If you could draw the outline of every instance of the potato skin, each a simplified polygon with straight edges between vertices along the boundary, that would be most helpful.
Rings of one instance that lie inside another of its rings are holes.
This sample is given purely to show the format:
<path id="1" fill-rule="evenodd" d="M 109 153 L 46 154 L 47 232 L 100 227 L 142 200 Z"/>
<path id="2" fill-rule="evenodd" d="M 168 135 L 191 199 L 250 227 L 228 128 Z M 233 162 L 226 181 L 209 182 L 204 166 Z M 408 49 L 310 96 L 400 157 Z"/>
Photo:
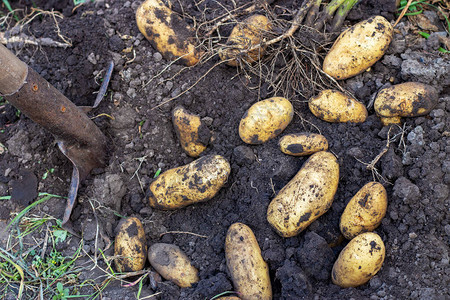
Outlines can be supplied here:
<path id="1" fill-rule="evenodd" d="M 378 234 L 371 232 L 367 232 L 359 235 L 350 241 L 347 245 L 341 252 L 332 269 L 332 279 L 333 283 L 344 288 L 360 286 L 368 281 L 381 269 L 385 256 L 385 245 Z"/>
<path id="2" fill-rule="evenodd" d="M 225 251 L 227 266 L 232 278 L 233 284 L 241 299 L 246 300 L 260 299 L 265 300 L 272 299 L 272 291 L 268 265 L 262 258 L 261 251 L 257 241 L 252 231 L 247 225 L 240 223 L 234 223 L 229 227 L 226 238 L 225 247 Z"/>
<path id="3" fill-rule="evenodd" d="M 293 118 L 293 107 L 289 100 L 281 97 L 273 97 L 258 102 L 252 105 L 244 115 L 241 120 L 239 126 L 239 135 L 244 142 L 248 144 L 261 144 L 279 135 L 289 124 Z"/>
<path id="4" fill-rule="evenodd" d="M 208 144 L 211 136 L 211 134 L 209 130 L 205 124 L 203 124 L 199 116 L 189 113 L 185 108 L 181 106 L 176 106 L 172 113 L 172 120 L 174 128 L 181 145 L 183 149 L 189 156 L 194 157 L 198 157 L 202 152 L 206 150 Z"/>
<path id="5" fill-rule="evenodd" d="M 312 97 L 309 101 L 309 110 L 317 117 L 328 122 L 344 122 L 361 123 L 365 121 L 368 115 L 365 105 L 351 97 L 348 96 L 336 90 L 322 90 L 316 97 Z"/>
<path id="6" fill-rule="evenodd" d="M 131 218 L 122 219 L 118 226 L 118 232 L 115 239 L 114 255 L 121 257 L 115 259 L 115 265 L 118 272 L 129 272 L 142 270 L 145 264 L 147 249 L 145 234 L 143 226 L 140 220 L 135 217 L 129 217 Z"/>
<path id="7" fill-rule="evenodd" d="M 150 184 L 148 194 L 150 206 L 159 209 L 177 209 L 194 203 L 206 201 L 215 196 L 220 189 L 226 182 L 231 170 L 229 162 L 223 157 L 219 155 L 206 155 L 186 165 L 168 170 L 158 176 L 158 178 Z"/>
<path id="8" fill-rule="evenodd" d="M 379 92 L 374 103 L 374 109 L 384 125 L 395 124 L 400 123 L 400 117 L 414 117 L 428 114 L 438 103 L 438 93 L 435 88 L 425 84 L 417 82 L 405 82 L 407 83 L 398 84 L 384 89 Z"/>
<path id="9" fill-rule="evenodd" d="M 328 141 L 323 135 L 306 132 L 290 134 L 284 136 L 280 139 L 279 144 L 281 151 L 286 154 L 296 156 L 304 156 L 312 154 L 319 151 L 326 151 L 328 148 Z"/>
<path id="10" fill-rule="evenodd" d="M 229 60 L 226 64 L 236 67 L 239 63 L 239 59 L 244 60 L 249 63 L 252 63 L 259 60 L 265 51 L 266 47 L 261 47 L 249 52 L 240 52 L 250 48 L 261 43 L 263 39 L 264 32 L 270 30 L 271 25 L 267 17 L 260 15 L 252 15 L 244 20 L 243 22 L 236 25 L 233 29 L 227 41 L 226 46 L 219 50 L 219 56 L 222 61 Z M 237 60 L 236 57 L 240 57 Z"/>
<path id="11" fill-rule="evenodd" d="M 323 71 L 334 78 L 340 80 L 349 78 L 362 73 L 378 61 L 384 54 L 388 48 L 393 36 L 393 27 L 383 16 L 375 16 L 356 24 L 343 32 L 338 37 L 324 60 L 323 67 Z"/>
<path id="12" fill-rule="evenodd" d="M 171 10 L 160 0 L 147 0 L 138 7 L 136 14 L 137 25 L 141 33 L 151 42 L 152 46 L 156 49 L 167 59 L 172 61 L 178 59 L 179 62 L 188 66 L 195 65 L 199 60 L 201 53 L 195 47 L 193 43 L 194 37 L 194 31 L 187 23 Z"/>
<path id="13" fill-rule="evenodd" d="M 339 178 L 339 166 L 336 158 L 332 153 L 321 151 L 313 154 L 304 164 L 300 170 L 294 177 L 278 194 L 271 202 L 268 207 L 267 216 L 268 221 L 281 236 L 286 237 L 292 237 L 298 234 L 323 214 L 330 208 L 337 189 Z"/>
<path id="14" fill-rule="evenodd" d="M 340 219 L 340 229 L 345 238 L 351 239 L 362 233 L 372 231 L 379 226 L 386 213 L 387 207 L 387 194 L 385 188 L 379 182 L 369 182 L 360 189 L 347 205 Z"/>
<path id="15" fill-rule="evenodd" d="M 173 282 L 180 287 L 184 288 L 191 287 L 191 285 L 199 281 L 198 272 L 196 268 L 191 264 L 190 260 L 182 250 L 177 246 L 172 244 L 156 243 L 151 245 L 148 252 L 148 259 L 153 268 L 164 278 Z"/>

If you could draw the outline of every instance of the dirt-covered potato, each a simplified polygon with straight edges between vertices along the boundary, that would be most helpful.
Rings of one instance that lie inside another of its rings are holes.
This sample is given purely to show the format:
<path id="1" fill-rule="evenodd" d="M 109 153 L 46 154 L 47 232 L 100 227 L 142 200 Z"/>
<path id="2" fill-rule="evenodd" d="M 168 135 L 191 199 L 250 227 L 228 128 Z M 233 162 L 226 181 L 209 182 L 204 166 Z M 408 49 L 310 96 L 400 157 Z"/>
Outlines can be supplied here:
<path id="1" fill-rule="evenodd" d="M 339 166 L 336 158 L 332 153 L 321 151 L 313 154 L 304 164 L 300 170 L 294 177 L 278 194 L 271 202 L 268 207 L 267 216 L 268 221 L 282 237 L 291 237 L 296 235 L 302 231 L 330 208 L 339 183 Z"/>
<path id="2" fill-rule="evenodd" d="M 332 279 L 333 283 L 344 288 L 360 286 L 368 281 L 381 269 L 385 256 L 385 245 L 378 234 L 371 232 L 367 232 L 359 235 L 352 239 L 341 252 L 332 269 Z"/>
<path id="3" fill-rule="evenodd" d="M 131 218 L 122 219 L 118 226 L 115 242 L 114 255 L 118 257 L 114 260 L 116 268 L 118 272 L 127 272 L 138 271 L 144 268 L 147 251 L 147 247 L 144 229 L 140 220 L 135 217 L 129 217 Z"/>
<path id="4" fill-rule="evenodd" d="M 263 100 L 256 103 L 251 106 L 241 119 L 239 127 L 239 135 L 244 142 L 250 144 L 261 144 L 279 135 L 288 125 L 292 121 L 294 112 L 293 107 L 290 101 L 281 97 L 275 97 Z"/>
<path id="5" fill-rule="evenodd" d="M 250 299 L 259 299 L 263 300 L 272 299 L 272 291 L 268 265 L 262 258 L 261 251 L 257 241 L 252 231 L 247 225 L 240 223 L 234 223 L 229 227 L 226 238 L 225 245 L 225 251 L 227 266 L 230 274 L 232 278 L 233 284 L 241 299 L 245 300 Z"/>
<path id="6" fill-rule="evenodd" d="M 271 29 L 271 25 L 267 17 L 260 15 L 253 15 L 245 19 L 242 23 L 238 23 L 233 29 L 227 41 L 226 46 L 219 50 L 219 57 L 223 60 L 230 60 L 226 63 L 231 66 L 236 66 L 239 64 L 239 60 L 243 60 L 249 63 L 252 63 L 260 59 L 265 51 L 265 47 L 260 47 L 248 52 L 244 51 L 263 42 L 264 33 Z"/>
<path id="7" fill-rule="evenodd" d="M 374 103 L 374 109 L 384 125 L 395 124 L 400 123 L 402 117 L 414 117 L 427 114 L 438 104 L 438 92 L 431 86 L 422 83 L 414 82 L 408 82 L 406 83 L 398 84 L 384 89 L 379 92 Z"/>
<path id="8" fill-rule="evenodd" d="M 349 78 L 362 73 L 378 61 L 384 54 L 388 48 L 393 36 L 393 27 L 383 16 L 375 16 L 359 23 L 342 32 L 333 45 L 330 51 L 325 57 L 323 65 L 323 71 L 334 78 L 339 80 Z"/>
<path id="9" fill-rule="evenodd" d="M 173 282 L 180 287 L 186 288 L 199 281 L 197 269 L 191 264 L 190 260 L 187 256 L 178 246 L 172 244 L 156 243 L 149 247 L 148 255 L 148 259 L 152 267 L 164 278 Z"/>
<path id="10" fill-rule="evenodd" d="M 284 136 L 280 139 L 279 144 L 281 151 L 286 154 L 296 156 L 304 156 L 312 154 L 316 152 L 322 151 L 326 151 L 328 148 L 328 141 L 323 135 L 312 133 L 307 132 L 298 133 L 290 134 Z"/>
<path id="11" fill-rule="evenodd" d="M 365 121 L 368 115 L 365 105 L 351 97 L 348 96 L 336 90 L 322 90 L 317 96 L 313 97 L 309 100 L 309 110 L 317 117 L 328 122 L 344 122 L 361 123 Z"/>
<path id="12" fill-rule="evenodd" d="M 194 203 L 206 201 L 210 199 L 217 194 L 217 193 L 227 180 L 231 170 L 229 162 L 223 157 L 219 155 L 206 155 L 186 165 L 171 169 L 166 171 L 157 177 L 150 185 L 148 193 L 150 206 L 159 209 L 177 209 Z"/>
<path id="13" fill-rule="evenodd" d="M 176 106 L 172 113 L 172 120 L 174 128 L 181 145 L 183 149 L 189 156 L 193 157 L 197 157 L 206 149 L 210 139 L 211 133 L 205 124 L 201 121 L 200 117 L 194 114 L 189 113 L 186 109 L 180 106 Z"/>
<path id="14" fill-rule="evenodd" d="M 147 0 L 138 7 L 136 14 L 137 25 L 141 33 L 151 42 L 152 46 L 164 56 L 168 60 L 175 60 L 188 66 L 195 65 L 199 60 L 201 53 L 196 48 L 193 43 L 195 34 L 194 30 L 177 14 L 170 9 L 160 0 Z"/>
<path id="15" fill-rule="evenodd" d="M 386 213 L 387 205 L 387 194 L 385 188 L 379 182 L 369 182 L 360 189 L 347 205 L 340 219 L 340 229 L 342 233 L 347 239 L 351 239 L 362 233 L 372 231 L 379 226 Z"/>

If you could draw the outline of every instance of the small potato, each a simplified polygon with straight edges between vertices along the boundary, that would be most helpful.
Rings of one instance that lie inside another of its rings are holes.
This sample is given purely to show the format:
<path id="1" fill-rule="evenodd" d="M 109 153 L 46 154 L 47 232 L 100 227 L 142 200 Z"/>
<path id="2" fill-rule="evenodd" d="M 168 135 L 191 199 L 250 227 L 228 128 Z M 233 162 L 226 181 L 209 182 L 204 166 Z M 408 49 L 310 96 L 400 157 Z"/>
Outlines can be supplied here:
<path id="1" fill-rule="evenodd" d="M 164 278 L 173 282 L 180 287 L 184 288 L 191 287 L 191 285 L 199 281 L 198 272 L 196 268 L 191 264 L 190 260 L 182 250 L 178 246 L 171 244 L 157 243 L 150 246 L 148 253 L 148 259 L 153 268 Z"/>
<path id="2" fill-rule="evenodd" d="M 239 127 L 239 135 L 244 142 L 250 144 L 261 144 L 277 136 L 286 128 L 293 118 L 293 106 L 287 99 L 280 97 L 273 97 L 256 103 L 251 106 L 241 119 Z"/>
<path id="3" fill-rule="evenodd" d="M 368 115 L 366 107 L 360 102 L 336 90 L 325 90 L 320 92 L 318 96 L 312 97 L 309 101 L 309 108 L 316 117 L 328 122 L 339 122 L 346 123 L 344 122 L 360 123 L 364 122 Z"/>
<path id="4" fill-rule="evenodd" d="M 397 124 L 401 122 L 401 117 L 414 117 L 428 114 L 438 103 L 438 93 L 435 88 L 425 84 L 416 82 L 408 82 L 406 83 L 398 84 L 384 89 L 379 92 L 374 103 L 374 109 L 384 125 Z"/>
<path id="5" fill-rule="evenodd" d="M 362 233 L 372 231 L 379 226 L 386 213 L 387 205 L 387 194 L 385 188 L 380 183 L 374 182 L 369 182 L 360 189 L 347 205 L 340 219 L 340 229 L 342 233 L 347 239 L 351 239 Z"/>
<path id="6" fill-rule="evenodd" d="M 271 202 L 268 207 L 267 216 L 268 221 L 281 236 L 286 237 L 293 237 L 301 232 L 315 220 L 325 213 L 330 208 L 337 189 L 339 178 L 339 166 L 336 157 L 329 152 L 321 151 L 313 154 L 304 164 L 300 170 L 294 177 L 278 194 Z"/>
<path id="7" fill-rule="evenodd" d="M 281 151 L 286 154 L 296 156 L 304 156 L 312 154 L 319 151 L 326 151 L 328 148 L 328 141 L 323 135 L 305 132 L 299 133 L 289 134 L 284 136 L 280 139 L 279 144 Z"/>
<path id="8" fill-rule="evenodd" d="M 252 231 L 247 225 L 240 223 L 233 223 L 228 230 L 225 243 L 225 251 L 227 266 L 232 278 L 233 284 L 241 299 L 246 300 L 251 300 L 256 299 L 265 300 L 272 299 L 272 291 L 268 265 L 262 258 L 261 251 L 257 241 Z"/>
<path id="9" fill-rule="evenodd" d="M 375 16 L 359 23 L 342 32 L 333 45 L 330 51 L 324 59 L 323 67 L 323 71 L 334 78 L 340 80 L 350 78 L 363 72 L 376 63 L 384 54 L 388 48 L 393 36 L 393 27 L 383 16 Z"/>
<path id="10" fill-rule="evenodd" d="M 194 157 L 198 157 L 206 149 L 210 139 L 211 133 L 205 124 L 203 124 L 199 116 L 189 113 L 187 110 L 180 106 L 177 106 L 172 113 L 172 120 L 174 127 L 176 133 L 183 149 L 189 156 Z"/>
<path id="11" fill-rule="evenodd" d="M 267 17 L 260 15 L 252 15 L 234 27 L 227 41 L 226 46 L 219 50 L 219 56 L 223 61 L 228 60 L 227 64 L 231 66 L 236 66 L 239 64 L 239 60 L 244 60 L 249 63 L 252 63 L 259 60 L 265 51 L 265 47 L 260 47 L 248 52 L 244 51 L 263 42 L 264 33 L 271 29 L 271 25 Z"/>
<path id="12" fill-rule="evenodd" d="M 231 170 L 229 162 L 223 157 L 219 155 L 206 155 L 186 165 L 171 169 L 159 175 L 157 179 L 151 183 L 148 191 L 150 206 L 159 209 L 178 209 L 194 203 L 207 201 L 217 194 L 217 193 L 227 180 Z"/>
<path id="13" fill-rule="evenodd" d="M 345 248 L 341 252 L 332 269 L 332 279 L 333 283 L 344 288 L 360 286 L 368 281 L 381 269 L 385 256 L 385 245 L 378 234 L 371 232 L 367 232 L 357 236 L 349 242 Z"/>
<path id="14" fill-rule="evenodd" d="M 190 66 L 195 65 L 199 60 L 201 53 L 196 48 L 193 43 L 195 34 L 194 30 L 181 18 L 164 4 L 161 0 L 147 0 L 138 7 L 136 14 L 137 25 L 140 31 L 151 43 L 154 48 L 158 51 L 167 59 L 172 61 L 176 60 L 181 63 Z"/>
<path id="15" fill-rule="evenodd" d="M 143 226 L 140 220 L 135 217 L 129 217 L 131 218 L 122 219 L 118 226 L 118 234 L 116 235 L 115 242 L 114 255 L 120 257 L 115 259 L 115 265 L 118 272 L 129 272 L 142 270 L 145 264 L 147 249 L 145 234 Z"/>

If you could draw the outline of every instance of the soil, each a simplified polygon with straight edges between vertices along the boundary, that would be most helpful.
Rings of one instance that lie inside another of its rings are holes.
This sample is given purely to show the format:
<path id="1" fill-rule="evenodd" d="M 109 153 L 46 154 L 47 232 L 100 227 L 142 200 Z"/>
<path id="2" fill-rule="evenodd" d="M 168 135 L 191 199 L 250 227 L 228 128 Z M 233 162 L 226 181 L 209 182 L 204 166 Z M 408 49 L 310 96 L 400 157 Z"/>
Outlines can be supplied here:
<path id="1" fill-rule="evenodd" d="M 141 297 L 161 292 L 155 299 L 208 299 L 233 287 L 226 265 L 224 250 L 225 233 L 233 222 L 244 222 L 253 230 L 270 269 L 274 299 L 448 299 L 450 295 L 449 243 L 450 239 L 449 189 L 450 179 L 450 63 L 449 56 L 436 51 L 436 40 L 425 40 L 414 33 L 414 27 L 406 17 L 397 27 L 394 38 L 385 56 L 368 71 L 340 83 L 369 108 L 369 116 L 363 124 L 328 123 L 315 118 L 308 109 L 306 100 L 296 94 L 291 98 L 296 114 L 293 121 L 280 136 L 261 145 L 246 145 L 239 137 L 237 128 L 242 115 L 254 102 L 274 95 L 265 89 L 257 90 L 248 88 L 246 79 L 257 83 L 257 78 L 246 78 L 232 67 L 219 65 L 195 86 L 177 99 L 155 108 L 166 100 L 185 91 L 217 62 L 218 58 L 179 73 L 183 66 L 168 63 L 139 32 L 135 22 L 135 12 L 141 1 L 112 0 L 89 2 L 75 9 L 71 1 L 22 1 L 11 2 L 14 7 L 30 9 L 34 5 L 43 9 L 61 11 L 65 17 L 57 20 L 61 34 L 71 40 L 72 46 L 68 48 L 25 45 L 21 43 L 7 44 L 10 49 L 77 105 L 88 105 L 93 103 L 108 62 L 113 59 L 115 66 L 107 96 L 91 116 L 106 114 L 113 117 L 99 116 L 93 120 L 108 138 L 110 147 L 108 166 L 93 171 L 80 188 L 77 203 L 71 218 L 75 228 L 84 235 L 83 254 L 76 264 L 93 266 L 91 259 L 97 249 L 104 249 L 107 256 L 112 256 L 115 230 L 122 216 L 136 216 L 143 221 L 148 245 L 158 242 L 175 244 L 181 248 L 199 271 L 200 281 L 191 288 L 181 289 L 169 281 L 145 279 Z M 68 192 L 72 165 L 59 151 L 51 135 L 8 104 L 0 109 L 0 143 L 8 149 L 0 154 L 0 195 L 19 195 L 9 200 L 0 200 L 0 232 L 6 226 L 10 213 L 19 211 L 36 197 L 36 191 L 64 195 Z M 331 209 L 295 238 L 281 238 L 266 221 L 267 207 L 274 196 L 298 171 L 307 158 L 288 156 L 279 151 L 278 142 L 281 135 L 300 131 L 320 133 L 328 139 L 330 151 L 337 156 L 340 167 L 340 183 Z M 199 115 L 212 132 L 213 138 L 204 154 L 220 154 L 230 161 L 232 171 L 227 183 L 212 200 L 173 211 L 163 211 L 150 208 L 145 193 L 157 170 L 163 171 L 194 161 L 182 151 L 172 126 L 171 111 L 178 104 Z M 339 218 L 349 200 L 366 182 L 379 180 L 388 191 L 388 212 L 376 231 L 386 244 L 386 257 L 382 269 L 368 283 L 356 288 L 343 289 L 331 283 L 330 274 L 335 259 L 346 244 L 339 232 Z M 428 116 L 404 119 L 401 127 L 384 128 L 371 106 L 372 99 L 381 88 L 412 80 L 433 85 L 439 92 L 439 103 Z M 196 8 L 194 1 L 179 0 L 173 9 L 198 17 L 202 9 L 208 8 L 206 16 L 210 20 L 244 1 L 204 1 Z M 347 25 L 379 13 L 394 22 L 395 15 L 394 1 L 362 1 L 349 16 Z M 63 42 L 57 33 L 53 16 L 36 17 L 20 31 L 26 35 Z M 124 287 L 114 280 L 102 293 L 104 299 L 134 299 L 137 287 Z M 49 214 L 61 220 L 66 200 L 54 198 L 34 208 L 32 212 L 38 215 Z M 73 255 L 80 240 L 74 235 L 56 246 L 67 256 Z M 88 267 L 78 278 L 79 282 L 90 279 L 102 282 L 102 269 Z M 300 4 L 298 0 L 279 0 L 271 4 L 279 11 L 288 11 Z M 381 152 L 388 142 L 388 133 L 391 138 L 388 151 L 375 166 L 378 173 L 368 170 L 367 165 Z M 5 248 L 7 234 L 0 233 L 0 245 Z M 436 24 L 444 34 L 442 23 L 435 15 Z M 94 292 L 87 287 L 79 293 L 86 294 Z M 98 263 L 103 269 L 106 263 L 99 259 Z M 16 299 L 12 292 L 5 298 Z"/>

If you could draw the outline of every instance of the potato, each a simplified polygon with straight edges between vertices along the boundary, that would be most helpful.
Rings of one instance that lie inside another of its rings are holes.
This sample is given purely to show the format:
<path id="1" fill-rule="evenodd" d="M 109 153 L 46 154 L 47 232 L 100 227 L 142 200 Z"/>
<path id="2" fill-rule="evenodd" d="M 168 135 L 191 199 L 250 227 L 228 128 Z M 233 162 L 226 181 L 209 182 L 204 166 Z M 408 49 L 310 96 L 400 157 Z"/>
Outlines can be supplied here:
<path id="1" fill-rule="evenodd" d="M 286 154 L 296 156 L 304 156 L 312 154 L 319 151 L 326 151 L 328 148 L 328 141 L 323 135 L 305 132 L 300 133 L 289 134 L 284 136 L 280 139 L 279 144 L 281 151 Z"/>
<path id="2" fill-rule="evenodd" d="M 206 155 L 186 165 L 168 170 L 157 177 L 157 179 L 151 183 L 148 191 L 150 206 L 160 209 L 177 209 L 194 203 L 206 201 L 215 196 L 220 189 L 226 182 L 231 170 L 229 162 L 223 157 L 219 155 Z"/>
<path id="3" fill-rule="evenodd" d="M 118 226 L 118 232 L 115 239 L 114 255 L 119 257 L 114 260 L 116 268 L 118 272 L 129 272 L 142 270 L 145 264 L 147 249 L 145 234 L 143 226 L 140 220 L 135 217 L 129 217 L 131 218 L 122 219 Z"/>
<path id="4" fill-rule="evenodd" d="M 384 54 L 388 48 L 393 36 L 393 27 L 383 16 L 376 16 L 356 24 L 343 32 L 340 35 L 336 40 L 331 49 L 324 59 L 323 67 L 323 71 L 334 78 L 340 80 L 350 78 L 363 72 L 377 62 Z"/>
<path id="5" fill-rule="evenodd" d="M 378 234 L 371 232 L 367 232 L 357 236 L 349 242 L 345 248 L 341 252 L 332 269 L 332 279 L 333 283 L 345 288 L 350 287 L 356 287 L 365 283 L 371 279 L 381 268 L 385 257 L 385 245 Z"/>
<path id="6" fill-rule="evenodd" d="M 250 144 L 261 144 L 275 137 L 281 133 L 293 119 L 293 106 L 287 99 L 280 97 L 273 97 L 256 103 L 251 106 L 241 119 L 239 127 L 239 135 L 244 142 Z"/>
<path id="7" fill-rule="evenodd" d="M 344 122 L 361 123 L 365 121 L 368 115 L 366 107 L 360 102 L 336 90 L 322 90 L 317 97 L 312 97 L 309 101 L 309 108 L 316 117 L 328 122 Z"/>
<path id="8" fill-rule="evenodd" d="M 191 285 L 199 281 L 198 272 L 196 268 L 191 264 L 190 260 L 182 250 L 177 246 L 172 244 L 156 243 L 149 247 L 148 256 L 149 262 L 156 271 L 164 278 L 173 282 L 180 287 L 184 288 L 191 287 Z"/>
<path id="9" fill-rule="evenodd" d="M 186 22 L 170 9 L 160 0 L 147 0 L 138 7 L 136 14 L 137 25 L 140 31 L 150 42 L 154 48 L 162 54 L 165 59 L 170 60 L 176 60 L 183 64 L 190 66 L 195 65 L 199 60 L 201 53 L 194 45 L 194 40 L 195 32 Z"/>
<path id="10" fill-rule="evenodd" d="M 387 194 L 385 188 L 380 183 L 374 182 L 369 182 L 360 189 L 347 205 L 340 219 L 340 229 L 342 233 L 347 239 L 351 239 L 360 234 L 365 232 L 372 231 L 379 226 L 386 213 L 387 205 Z"/>
<path id="11" fill-rule="evenodd" d="M 197 157 L 206 149 L 210 139 L 211 133 L 205 124 L 203 124 L 199 116 L 189 113 L 187 110 L 180 106 L 177 106 L 172 113 L 172 120 L 174 127 L 176 133 L 183 149 L 189 156 L 193 157 Z"/>
<path id="12" fill-rule="evenodd" d="M 395 124 L 401 123 L 400 122 L 401 117 L 414 117 L 427 114 L 438 104 L 438 93 L 435 88 L 425 84 L 416 82 L 408 82 L 406 83 L 398 84 L 384 89 L 379 92 L 374 103 L 374 109 L 384 125 Z"/>
<path id="13" fill-rule="evenodd" d="M 337 189 L 339 178 L 339 166 L 336 158 L 332 153 L 321 151 L 313 154 L 304 164 L 300 170 L 294 177 L 278 194 L 271 202 L 268 207 L 267 216 L 268 221 L 281 236 L 286 237 L 293 237 L 302 231 L 330 208 Z"/>
<path id="14" fill-rule="evenodd" d="M 219 50 L 219 56 L 223 61 L 228 60 L 227 64 L 231 66 L 236 66 L 239 64 L 239 60 L 243 60 L 249 63 L 252 63 L 259 60 L 265 51 L 266 46 L 260 47 L 248 52 L 244 51 L 263 42 L 264 33 L 270 29 L 271 25 L 267 17 L 260 15 L 252 15 L 234 27 L 227 41 L 226 46 Z"/>
<path id="15" fill-rule="evenodd" d="M 252 231 L 247 225 L 240 223 L 234 223 L 229 227 L 226 238 L 225 245 L 225 251 L 227 266 L 232 279 L 235 290 L 239 293 L 239 297 L 244 300 L 251 299 L 272 299 L 272 291 L 268 265 L 262 258 L 261 251 L 257 241 Z"/>

